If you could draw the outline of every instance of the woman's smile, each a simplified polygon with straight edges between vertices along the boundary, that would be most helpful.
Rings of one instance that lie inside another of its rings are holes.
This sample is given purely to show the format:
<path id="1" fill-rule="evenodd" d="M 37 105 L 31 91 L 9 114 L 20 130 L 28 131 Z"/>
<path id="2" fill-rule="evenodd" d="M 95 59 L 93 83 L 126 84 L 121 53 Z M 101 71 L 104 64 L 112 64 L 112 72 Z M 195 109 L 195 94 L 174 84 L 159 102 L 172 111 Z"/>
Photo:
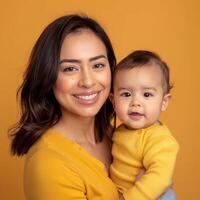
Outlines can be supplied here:
<path id="1" fill-rule="evenodd" d="M 96 92 L 90 92 L 86 93 L 88 92 L 76 94 L 73 95 L 76 99 L 78 102 L 79 103 L 85 105 L 91 105 L 95 104 L 98 100 L 100 92 L 101 91 Z"/>
<path id="2" fill-rule="evenodd" d="M 111 79 L 111 75 L 110 66 L 107 57 L 106 47 L 102 42 L 92 31 L 86 30 L 82 30 L 82 31 L 70 34 L 64 39 L 63 44 L 61 48 L 60 59 L 60 66 L 56 83 L 54 89 L 54 93 L 56 98 L 58 102 L 61 106 L 62 115 L 68 116 L 72 114 L 78 117 L 94 117 L 98 112 L 108 97 L 110 91 Z"/>

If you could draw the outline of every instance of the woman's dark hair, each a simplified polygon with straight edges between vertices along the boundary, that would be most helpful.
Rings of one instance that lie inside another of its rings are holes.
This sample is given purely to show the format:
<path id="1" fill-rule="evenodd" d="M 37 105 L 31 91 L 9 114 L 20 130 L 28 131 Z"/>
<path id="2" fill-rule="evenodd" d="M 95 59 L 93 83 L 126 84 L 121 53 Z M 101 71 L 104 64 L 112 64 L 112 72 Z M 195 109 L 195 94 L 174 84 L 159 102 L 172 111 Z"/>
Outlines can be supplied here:
<path id="1" fill-rule="evenodd" d="M 116 63 L 116 59 L 114 53 L 111 43 L 107 35 L 101 26 L 94 20 L 86 16 L 74 15 L 67 15 L 57 19 L 47 26 L 42 33 L 34 46 L 30 57 L 28 66 L 24 76 L 23 82 L 18 91 L 16 96 L 20 95 L 21 109 L 22 114 L 19 121 L 10 131 L 12 139 L 11 150 L 12 154 L 20 156 L 26 154 L 31 146 L 45 133 L 45 131 L 57 123 L 62 115 L 61 112 L 60 107 L 53 93 L 53 87 L 55 84 L 57 78 L 61 46 L 65 37 L 71 33 L 84 29 L 89 29 L 103 42 L 106 48 L 112 75 L 113 74 L 113 70 Z M 109 134 L 112 129 L 110 119 L 113 113 L 113 108 L 109 98 L 108 98 L 98 113 L 95 117 L 95 131 L 96 139 L 98 142 L 102 141 L 104 134 Z"/>

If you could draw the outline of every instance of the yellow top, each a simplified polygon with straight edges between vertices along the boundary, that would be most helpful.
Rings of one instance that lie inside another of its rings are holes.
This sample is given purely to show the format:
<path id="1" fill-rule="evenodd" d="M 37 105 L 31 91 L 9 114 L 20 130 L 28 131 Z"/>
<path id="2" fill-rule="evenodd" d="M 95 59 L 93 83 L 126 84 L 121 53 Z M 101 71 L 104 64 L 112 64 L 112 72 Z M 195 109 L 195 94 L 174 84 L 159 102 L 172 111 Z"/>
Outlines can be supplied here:
<path id="1" fill-rule="evenodd" d="M 118 196 L 117 189 L 115 185 L 108 176 L 107 172 L 102 162 L 91 155 L 79 145 L 74 142 L 67 139 L 59 133 L 54 130 L 48 130 L 42 137 L 30 150 L 27 155 L 25 164 L 24 185 L 26 200 L 97 200 L 117 200 Z"/>
<path id="2" fill-rule="evenodd" d="M 165 125 L 155 125 L 155 124 L 147 128 L 138 130 L 129 130 L 122 124 L 116 131 L 113 136 L 113 144 L 112 151 L 113 157 L 113 162 L 111 166 L 111 178 L 116 184 L 120 192 L 122 192 L 125 199 L 128 200 L 155 200 L 165 191 L 167 187 L 171 185 L 173 172 L 177 154 L 179 148 L 178 144 Z M 145 174 L 136 182 L 136 177 L 139 173 L 142 168 L 145 168 Z"/>

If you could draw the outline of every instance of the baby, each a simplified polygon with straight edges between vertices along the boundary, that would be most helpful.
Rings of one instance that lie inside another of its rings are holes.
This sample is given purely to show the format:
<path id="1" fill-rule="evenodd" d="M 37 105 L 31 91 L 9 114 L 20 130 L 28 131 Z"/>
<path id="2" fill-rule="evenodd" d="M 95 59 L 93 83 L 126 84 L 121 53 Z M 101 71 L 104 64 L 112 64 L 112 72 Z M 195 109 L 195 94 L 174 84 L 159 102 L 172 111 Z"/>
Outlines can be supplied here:
<path id="1" fill-rule="evenodd" d="M 152 52 L 146 51 L 135 51 L 122 60 L 116 67 L 114 73 L 113 94 L 111 94 L 111 98 L 117 116 L 122 123 L 116 130 L 113 136 L 113 146 L 112 148 L 113 162 L 111 166 L 111 178 L 116 184 L 120 192 L 126 200 L 151 200 L 162 199 L 172 200 L 176 199 L 175 194 L 172 189 L 167 189 L 171 186 L 174 167 L 179 146 L 167 127 L 159 121 L 160 113 L 166 110 L 171 97 L 170 91 L 171 87 L 169 79 L 169 69 L 165 62 L 162 61 L 159 56 Z M 143 168 L 145 173 L 138 179 L 138 175 Z"/>

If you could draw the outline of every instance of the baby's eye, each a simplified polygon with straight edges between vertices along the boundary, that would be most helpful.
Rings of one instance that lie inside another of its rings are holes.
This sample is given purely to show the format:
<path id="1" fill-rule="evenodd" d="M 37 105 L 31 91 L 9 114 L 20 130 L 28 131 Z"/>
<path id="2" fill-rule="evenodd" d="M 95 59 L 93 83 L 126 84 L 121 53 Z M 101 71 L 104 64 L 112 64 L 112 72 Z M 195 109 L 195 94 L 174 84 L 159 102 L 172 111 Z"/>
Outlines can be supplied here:
<path id="1" fill-rule="evenodd" d="M 149 92 L 145 92 L 144 95 L 143 93 L 144 97 L 148 97 L 146 98 L 151 97 L 153 96 L 153 94 Z"/>
<path id="2" fill-rule="evenodd" d="M 126 97 L 130 97 L 131 95 L 131 93 L 129 92 L 123 92 L 123 94 L 122 92 L 120 96 Z"/>
<path id="3" fill-rule="evenodd" d="M 98 63 L 93 66 L 93 67 L 97 69 L 98 69 L 102 68 L 106 65 L 102 63 Z"/>

